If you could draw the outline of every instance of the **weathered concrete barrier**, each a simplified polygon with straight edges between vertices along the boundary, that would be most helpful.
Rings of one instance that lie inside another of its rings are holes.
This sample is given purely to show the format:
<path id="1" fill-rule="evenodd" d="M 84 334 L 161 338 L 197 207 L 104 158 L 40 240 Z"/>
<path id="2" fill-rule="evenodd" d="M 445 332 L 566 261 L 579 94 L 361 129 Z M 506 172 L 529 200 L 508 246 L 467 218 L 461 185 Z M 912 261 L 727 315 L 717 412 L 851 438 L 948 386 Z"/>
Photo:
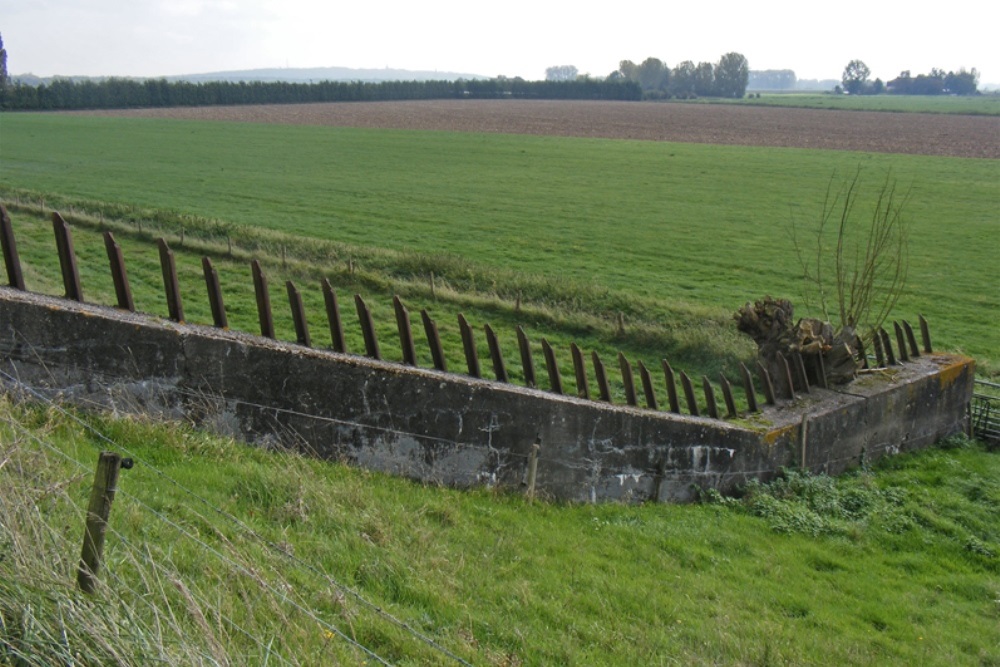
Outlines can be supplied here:
<path id="1" fill-rule="evenodd" d="M 461 486 L 484 484 L 514 487 L 525 484 L 532 445 L 540 442 L 537 479 L 539 493 L 565 500 L 687 500 L 701 487 L 728 491 L 751 478 L 769 478 L 782 467 L 803 465 L 813 471 L 835 474 L 863 461 L 926 446 L 964 429 L 975 373 L 972 359 L 946 354 L 924 355 L 907 364 L 871 374 L 840 391 L 816 390 L 792 403 L 767 408 L 747 421 L 726 421 L 609 405 L 515 386 L 314 349 L 220 329 L 180 324 L 143 315 L 0 288 L 0 358 L 6 387 L 19 383 L 78 405 L 124 413 L 183 419 L 254 444 L 298 447 L 323 457 L 417 479 Z"/>

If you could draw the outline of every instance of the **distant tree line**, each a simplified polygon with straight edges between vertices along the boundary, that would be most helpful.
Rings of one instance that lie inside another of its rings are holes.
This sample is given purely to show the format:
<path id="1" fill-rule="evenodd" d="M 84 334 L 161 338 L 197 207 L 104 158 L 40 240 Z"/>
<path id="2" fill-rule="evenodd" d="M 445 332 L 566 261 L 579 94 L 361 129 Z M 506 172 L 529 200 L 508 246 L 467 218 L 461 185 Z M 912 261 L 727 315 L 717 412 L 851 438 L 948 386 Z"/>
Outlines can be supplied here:
<path id="1" fill-rule="evenodd" d="M 968 72 L 963 68 L 956 72 L 933 68 L 929 74 L 920 74 L 913 78 L 909 70 L 902 72 L 899 77 L 886 83 L 877 78 L 873 81 L 869 81 L 870 69 L 862 60 L 852 60 L 847 65 L 842 76 L 842 88 L 838 86 L 837 91 L 855 95 L 875 95 L 885 93 L 907 95 L 979 95 L 978 86 L 979 74 L 975 68 Z"/>
<path id="2" fill-rule="evenodd" d="M 604 80 L 582 77 L 559 81 L 527 81 L 523 79 L 501 77 L 487 80 L 358 82 L 323 81 L 316 83 L 267 82 L 169 82 L 164 79 L 146 80 L 123 78 L 77 81 L 59 78 L 46 85 L 32 86 L 16 82 L 0 87 L 0 110 L 52 110 L 265 104 L 330 102 L 448 99 L 570 99 L 637 100 L 642 98 L 642 89 L 629 80 Z"/>
<path id="3" fill-rule="evenodd" d="M 684 61 L 671 68 L 658 58 L 650 57 L 638 64 L 628 60 L 621 61 L 618 69 L 609 75 L 608 81 L 630 81 L 639 84 L 644 99 L 655 99 L 709 97 L 742 98 L 746 94 L 750 73 L 748 61 L 741 53 L 731 52 L 722 56 L 718 63 Z"/>

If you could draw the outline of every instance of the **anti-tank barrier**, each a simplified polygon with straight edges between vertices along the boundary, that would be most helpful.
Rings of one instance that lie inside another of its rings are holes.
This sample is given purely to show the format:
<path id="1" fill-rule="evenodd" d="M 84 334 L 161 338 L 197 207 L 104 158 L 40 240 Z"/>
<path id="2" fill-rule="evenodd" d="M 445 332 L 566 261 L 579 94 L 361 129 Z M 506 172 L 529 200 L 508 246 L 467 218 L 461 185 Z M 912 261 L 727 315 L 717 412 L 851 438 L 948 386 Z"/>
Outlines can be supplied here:
<path id="1" fill-rule="evenodd" d="M 783 360 L 781 377 L 772 378 L 758 365 L 755 374 L 742 365 L 739 379 L 721 378 L 718 387 L 703 376 L 700 384 L 664 359 L 661 364 L 667 397 L 663 403 L 657 395 L 651 371 L 640 361 L 636 369 L 623 353 L 617 356 L 624 393 L 624 405 L 613 405 L 607 366 L 596 351 L 589 355 L 597 388 L 592 397 L 585 354 L 576 344 L 570 345 L 575 389 L 564 386 L 556 350 L 543 338 L 541 347 L 547 386 L 540 392 L 532 342 L 521 327 L 516 330 L 522 375 L 527 391 L 500 391 L 512 381 L 497 333 L 487 324 L 483 326 L 492 378 L 485 381 L 474 329 L 462 314 L 458 318 L 464 358 L 460 364 L 448 364 L 433 317 L 421 309 L 423 328 L 437 377 L 453 378 L 433 389 L 417 365 L 416 342 L 408 308 L 398 296 L 393 301 L 402 360 L 383 361 L 372 313 L 364 299 L 355 294 L 355 307 L 364 342 L 364 357 L 376 363 L 381 382 L 388 376 L 398 383 L 410 372 L 413 391 L 436 394 L 445 402 L 464 402 L 460 395 L 475 386 L 483 403 L 475 414 L 458 413 L 458 423 L 479 421 L 479 433 L 485 433 L 487 450 L 495 450 L 496 414 L 529 423 L 506 428 L 523 436 L 507 443 L 470 478 L 468 470 L 441 480 L 461 484 L 484 479 L 512 482 L 510 456 L 517 457 L 545 431 L 544 446 L 561 442 L 577 470 L 571 483 L 547 477 L 543 466 L 538 483 L 554 496 L 585 499 L 589 496 L 680 498 L 689 483 L 727 488 L 742 479 L 770 474 L 789 463 L 834 472 L 857 460 L 857 442 L 866 458 L 897 450 L 902 446 L 924 446 L 932 434 L 945 435 L 956 427 L 949 408 L 919 432 L 885 438 L 854 434 L 844 438 L 848 447 L 836 444 L 844 429 L 825 429 L 823 415 L 869 410 L 885 398 L 878 390 L 836 394 L 819 386 L 823 374 L 809 373 L 798 354 Z M 923 354 L 908 323 L 896 326 L 896 351 L 887 332 L 879 332 L 873 366 L 889 368 L 896 377 L 912 376 L 920 384 L 945 365 L 964 378 L 972 365 L 932 354 L 926 321 L 921 317 Z M 184 324 L 183 300 L 173 253 L 163 238 L 158 243 L 169 319 L 191 340 L 203 340 L 202 327 Z M 58 213 L 52 216 L 66 298 L 81 304 L 85 301 L 69 227 Z M 111 232 L 104 235 L 119 311 L 134 312 L 124 258 Z M 266 275 L 257 261 L 251 263 L 262 340 L 274 339 L 274 319 Z M 228 319 L 218 275 L 209 257 L 201 263 L 215 330 L 228 334 Z M 322 284 L 333 353 L 348 354 L 339 299 L 327 279 Z M 11 288 L 25 290 L 10 218 L 3 210 L 2 246 Z M 313 349 L 300 291 L 291 280 L 286 289 L 298 347 Z M 964 383 L 953 389 L 954 377 L 927 398 L 938 402 L 943 391 L 949 406 L 963 396 Z M 238 390 L 222 381 L 202 384 L 190 379 L 204 393 L 226 395 Z M 610 420 L 606 409 L 580 409 L 570 418 L 564 414 L 567 404 L 581 403 L 615 410 Z M 424 413 L 412 415 L 411 434 L 431 429 Z M 622 426 L 598 437 L 599 428 L 585 426 L 595 420 Z M 822 397 L 832 393 L 839 408 L 820 414 Z M 327 453 L 363 462 L 367 456 L 334 448 Z M 739 411 L 732 385 L 742 391 L 746 408 Z M 542 427 L 544 422 L 564 423 L 573 422 L 573 429 Z M 356 389 L 344 379 L 336 392 L 347 395 Z M 872 415 L 845 427 L 849 431 L 879 417 Z M 749 430 L 743 425 L 748 415 L 764 427 Z M 316 435 L 323 441 L 344 439 L 344 433 Z M 391 467 L 407 475 L 396 451 Z M 282 373 L 283 365 L 268 361 L 269 373 Z M 605 482 L 611 473 L 620 483 L 617 489 Z M 331 361 L 308 356 L 325 369 Z M 379 438 L 360 438 L 377 449 Z M 144 346 L 129 334 L 129 345 Z M 448 368 L 464 368 L 468 373 L 456 373 Z M 715 389 L 722 393 L 721 411 Z M 510 400 L 521 406 L 511 412 Z M 413 451 L 402 459 L 414 461 Z M 216 349 L 212 344 L 197 349 Z M 311 396 L 313 387 L 302 389 Z"/>

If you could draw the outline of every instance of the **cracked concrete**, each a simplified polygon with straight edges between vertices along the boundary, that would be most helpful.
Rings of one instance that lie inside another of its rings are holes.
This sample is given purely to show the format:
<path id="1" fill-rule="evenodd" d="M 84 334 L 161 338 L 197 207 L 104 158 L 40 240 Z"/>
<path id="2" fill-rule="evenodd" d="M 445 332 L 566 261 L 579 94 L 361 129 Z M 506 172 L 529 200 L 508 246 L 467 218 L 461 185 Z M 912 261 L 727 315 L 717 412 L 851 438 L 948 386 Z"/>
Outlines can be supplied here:
<path id="1" fill-rule="evenodd" d="M 490 485 L 516 489 L 523 484 L 533 443 L 539 440 L 538 493 L 548 497 L 574 501 L 688 500 L 706 486 L 726 492 L 751 478 L 771 478 L 781 467 L 802 465 L 802 417 L 807 416 L 806 468 L 835 474 L 867 460 L 924 447 L 963 429 L 975 369 L 972 360 L 952 355 L 926 355 L 881 377 L 854 384 L 850 394 L 821 390 L 765 410 L 750 422 L 730 422 L 607 404 L 448 373 L 309 348 L 230 331 L 171 322 L 147 316 L 0 288 L 0 370 L 32 389 L 89 408 L 187 421 L 258 445 L 299 447 L 314 455 L 431 482 L 457 486 Z"/>

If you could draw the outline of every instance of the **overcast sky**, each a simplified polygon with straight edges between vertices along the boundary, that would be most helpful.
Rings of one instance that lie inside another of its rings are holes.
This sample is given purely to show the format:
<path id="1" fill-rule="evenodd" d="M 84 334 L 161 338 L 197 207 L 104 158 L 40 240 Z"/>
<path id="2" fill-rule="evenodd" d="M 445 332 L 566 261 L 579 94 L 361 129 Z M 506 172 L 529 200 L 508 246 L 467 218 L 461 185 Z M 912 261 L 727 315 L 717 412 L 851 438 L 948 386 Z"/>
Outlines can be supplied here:
<path id="1" fill-rule="evenodd" d="M 728 50 L 745 54 L 752 69 L 793 69 L 799 78 L 839 78 L 850 59 L 860 58 L 871 68 L 872 78 L 893 79 L 904 69 L 923 74 L 934 67 L 950 70 L 978 68 L 982 83 L 1000 83 L 1000 50 L 996 42 L 1000 5 L 996 0 L 965 1 L 928 5 L 898 0 L 870 0 L 860 3 L 815 3 L 792 0 L 637 1 L 586 4 L 580 1 L 512 0 L 496 3 L 449 0 L 355 0 L 351 3 L 287 0 L 0 0 L 0 33 L 7 51 L 10 74 L 156 76 L 271 67 L 315 67 L 392 68 L 543 78 L 548 65 L 574 65 L 583 73 L 606 77 L 623 58 L 639 62 L 652 55 L 672 66 L 683 60 L 716 62 Z"/>

